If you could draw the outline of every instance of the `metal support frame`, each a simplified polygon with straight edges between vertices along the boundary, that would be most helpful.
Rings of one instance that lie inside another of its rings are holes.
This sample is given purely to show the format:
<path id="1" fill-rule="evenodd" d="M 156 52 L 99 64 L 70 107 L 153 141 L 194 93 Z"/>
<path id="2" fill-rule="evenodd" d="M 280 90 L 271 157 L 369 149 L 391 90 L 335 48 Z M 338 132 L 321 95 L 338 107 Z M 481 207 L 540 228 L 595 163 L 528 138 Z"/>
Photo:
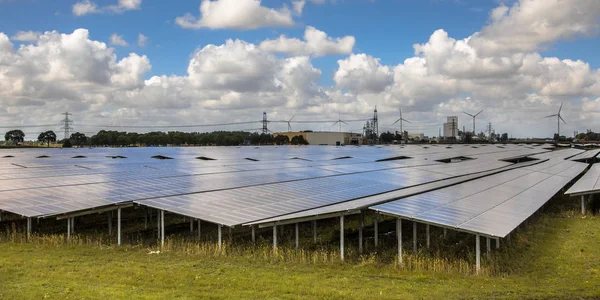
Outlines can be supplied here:
<path id="1" fill-rule="evenodd" d="M 297 251 L 299 248 L 299 223 L 295 223 L 295 245 Z"/>
<path id="2" fill-rule="evenodd" d="M 71 217 L 71 230 L 74 234 L 75 232 L 75 217 Z"/>
<path id="3" fill-rule="evenodd" d="M 417 250 L 417 222 L 415 221 L 413 221 L 413 250 L 416 254 Z"/>
<path id="4" fill-rule="evenodd" d="M 218 248 L 220 252 L 222 249 L 222 225 L 220 224 L 218 224 Z"/>
<path id="5" fill-rule="evenodd" d="M 496 249 L 500 249 L 500 239 L 499 238 L 495 238 L 496 242 Z"/>
<path id="6" fill-rule="evenodd" d="M 274 225 L 273 228 L 273 251 L 275 255 L 277 252 L 277 225 Z"/>
<path id="7" fill-rule="evenodd" d="M 117 211 L 117 237 L 118 235 L 117 242 L 117 243 L 120 247 L 121 243 L 121 208 L 118 208 Z"/>
<path id="8" fill-rule="evenodd" d="M 157 240 L 160 240 L 161 234 L 161 220 L 160 211 L 157 210 L 157 214 L 156 218 L 157 222 Z"/>
<path id="9" fill-rule="evenodd" d="M 428 224 L 426 224 L 426 246 L 428 250 L 430 247 L 430 225 Z"/>
<path id="10" fill-rule="evenodd" d="M 398 261 L 400 265 L 403 261 L 402 254 L 402 219 L 397 217 L 396 222 L 397 241 L 398 245 Z"/>
<path id="11" fill-rule="evenodd" d="M 341 215 L 340 218 L 340 257 L 343 262 L 344 259 L 344 215 Z"/>
<path id="12" fill-rule="evenodd" d="M 447 236 L 447 228 L 443 228 L 443 235 L 445 239 Z"/>
<path id="13" fill-rule="evenodd" d="M 148 208 L 146 208 L 144 215 L 144 228 L 145 230 L 148 229 Z"/>
<path id="14" fill-rule="evenodd" d="M 586 214 L 586 210 L 585 195 L 582 195 L 581 198 L 581 214 L 584 215 Z"/>
<path id="15" fill-rule="evenodd" d="M 362 211 L 361 212 L 359 215 L 359 254 L 362 254 L 363 252 L 363 235 L 364 219 L 364 215 Z"/>
<path id="16" fill-rule="evenodd" d="M 228 227 L 228 242 L 231 243 L 232 243 L 233 238 L 232 227 Z"/>
<path id="17" fill-rule="evenodd" d="M 476 274 L 479 274 L 481 265 L 480 252 L 480 235 L 478 234 L 475 235 L 476 239 L 476 260 Z"/>
<path id="18" fill-rule="evenodd" d="M 491 246 L 491 239 L 488 237 L 486 237 L 486 258 L 488 259 L 490 258 Z"/>
<path id="19" fill-rule="evenodd" d="M 194 229 L 194 219 L 192 218 L 190 218 L 190 232 L 193 233 Z"/>
<path id="20" fill-rule="evenodd" d="M 252 243 L 255 243 L 256 237 L 256 228 L 253 224 L 251 227 Z"/>
<path id="21" fill-rule="evenodd" d="M 164 210 L 160 210 L 160 234 L 161 246 L 161 250 L 164 246 L 165 236 L 165 221 Z"/>
<path id="22" fill-rule="evenodd" d="M 379 215 L 377 214 L 376 213 L 373 220 L 374 230 L 374 246 L 377 247 L 378 247 L 378 221 Z"/>

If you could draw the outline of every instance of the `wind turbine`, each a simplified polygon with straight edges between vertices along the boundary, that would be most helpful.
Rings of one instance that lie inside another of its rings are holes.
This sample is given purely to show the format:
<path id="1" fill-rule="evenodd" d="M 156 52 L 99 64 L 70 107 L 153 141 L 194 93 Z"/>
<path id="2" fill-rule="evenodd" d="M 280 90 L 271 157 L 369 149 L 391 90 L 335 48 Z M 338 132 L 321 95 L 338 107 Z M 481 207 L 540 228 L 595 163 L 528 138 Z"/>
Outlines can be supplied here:
<path id="1" fill-rule="evenodd" d="M 475 119 L 479 114 L 483 112 L 483 110 L 481 110 L 481 111 L 474 115 L 468 113 L 463 111 L 466 114 L 472 117 L 473 119 L 473 135 L 477 134 L 476 133 L 475 128 Z"/>
<path id="2" fill-rule="evenodd" d="M 557 132 L 559 138 L 560 136 L 560 123 L 561 119 L 566 125 L 566 121 L 562 118 L 561 113 L 562 108 L 563 104 L 562 102 L 557 113 L 558 114 L 554 114 L 544 117 L 546 118 L 555 117 L 556 115 L 557 119 L 558 130 Z"/>
<path id="3" fill-rule="evenodd" d="M 290 123 L 293 119 L 295 117 L 295 113 L 289 120 L 285 121 L 288 125 L 288 131 L 291 132 L 292 130 L 291 124 Z"/>
<path id="4" fill-rule="evenodd" d="M 403 126 L 403 122 L 411 123 L 411 122 L 403 118 L 402 115 L 401 108 L 399 108 L 399 119 L 396 120 L 392 125 L 392 126 L 399 122 L 400 122 L 400 128 L 401 140 L 405 139 L 404 138 Z"/>
<path id="5" fill-rule="evenodd" d="M 341 116 L 338 112 L 338 116 L 339 116 L 337 121 L 335 123 L 334 122 L 332 126 L 336 126 L 334 125 L 339 124 L 339 132 L 341 132 L 341 127 L 342 123 L 346 124 L 347 125 L 349 124 L 347 123 L 342 120 L 341 121 Z"/>

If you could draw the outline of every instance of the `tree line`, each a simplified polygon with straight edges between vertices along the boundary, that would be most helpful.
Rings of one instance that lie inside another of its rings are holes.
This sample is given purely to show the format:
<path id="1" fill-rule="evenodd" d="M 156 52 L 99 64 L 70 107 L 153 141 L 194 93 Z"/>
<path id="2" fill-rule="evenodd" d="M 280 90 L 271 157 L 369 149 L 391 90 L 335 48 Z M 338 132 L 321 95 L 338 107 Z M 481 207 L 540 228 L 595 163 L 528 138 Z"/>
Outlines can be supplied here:
<path id="1" fill-rule="evenodd" d="M 261 145 L 286 145 L 290 144 L 295 145 L 308 145 L 308 142 L 301 136 L 295 136 L 291 140 L 286 136 L 280 135 L 252 133 L 243 131 L 218 131 L 207 133 L 193 132 L 189 133 L 176 131 L 164 132 L 154 132 L 142 133 L 101 130 L 93 136 L 89 137 L 82 133 L 76 132 L 70 135 L 70 139 L 58 140 L 56 134 L 52 131 L 46 131 L 39 134 L 37 141 L 48 146 L 52 143 L 60 142 L 64 147 L 79 146 L 164 146 L 170 145 L 177 146 L 185 145 L 218 146 Z M 16 145 L 24 141 L 25 134 L 20 130 L 12 130 L 5 133 L 5 140 Z"/>

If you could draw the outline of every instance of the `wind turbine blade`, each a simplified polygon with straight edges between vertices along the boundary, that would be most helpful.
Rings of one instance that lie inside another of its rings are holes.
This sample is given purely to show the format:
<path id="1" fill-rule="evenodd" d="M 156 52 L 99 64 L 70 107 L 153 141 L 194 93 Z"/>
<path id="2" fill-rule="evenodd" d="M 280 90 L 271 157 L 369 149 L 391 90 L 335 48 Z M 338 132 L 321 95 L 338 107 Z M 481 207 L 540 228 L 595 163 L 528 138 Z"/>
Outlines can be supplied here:
<path id="1" fill-rule="evenodd" d="M 339 121 L 342 122 L 342 123 L 347 125 L 349 124 L 344 121 Z"/>
<path id="2" fill-rule="evenodd" d="M 393 124 L 390 125 L 392 126 L 399 122 L 401 119 L 396 120 Z"/>
<path id="3" fill-rule="evenodd" d="M 411 123 L 411 122 L 405 119 L 402 119 L 404 122 Z"/>
<path id="4" fill-rule="evenodd" d="M 338 121 L 337 121 L 330 126 L 334 126 L 340 122 Z"/>
<path id="5" fill-rule="evenodd" d="M 483 112 L 483 110 L 481 110 L 481 111 L 474 115 L 473 117 L 475 117 L 479 115 L 479 114 Z"/>
<path id="6" fill-rule="evenodd" d="M 290 120 L 287 122 L 290 122 L 294 119 L 295 115 L 295 113 Z"/>
<path id="7" fill-rule="evenodd" d="M 560 120 L 561 120 L 566 124 L 567 124 L 565 120 L 559 115 L 558 116 Z"/>
<path id="8" fill-rule="evenodd" d="M 562 102 L 559 108 L 558 114 L 560 114 L 563 104 Z"/>
<path id="9" fill-rule="evenodd" d="M 463 113 L 464 113 L 472 117 L 474 117 L 474 116 L 468 113 L 463 111 Z"/>
<path id="10" fill-rule="evenodd" d="M 552 115 L 547 116 L 544 118 L 550 118 L 551 117 L 558 116 L 558 114 L 554 114 Z"/>

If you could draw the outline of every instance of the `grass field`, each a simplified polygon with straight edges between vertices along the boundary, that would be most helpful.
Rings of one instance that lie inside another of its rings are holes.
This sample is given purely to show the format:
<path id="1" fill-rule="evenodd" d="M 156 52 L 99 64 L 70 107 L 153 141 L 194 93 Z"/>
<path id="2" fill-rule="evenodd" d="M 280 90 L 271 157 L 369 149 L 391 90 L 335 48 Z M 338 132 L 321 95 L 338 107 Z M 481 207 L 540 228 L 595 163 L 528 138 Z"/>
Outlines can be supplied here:
<path id="1" fill-rule="evenodd" d="M 509 245 L 503 244 L 499 251 L 494 251 L 492 258 L 483 262 L 485 274 L 477 276 L 456 266 L 471 263 L 470 245 L 460 247 L 452 254 L 459 257 L 454 260 L 441 259 L 443 250 L 424 251 L 414 254 L 407 253 L 408 265 L 398 266 L 394 258 L 393 237 L 377 252 L 360 256 L 351 249 L 346 262 L 340 262 L 334 246 L 296 252 L 289 240 L 283 244 L 278 255 L 273 255 L 267 238 L 256 247 L 236 241 L 226 249 L 225 254 L 219 254 L 212 243 L 203 244 L 183 242 L 183 238 L 172 237 L 163 253 L 151 254 L 157 247 L 143 243 L 119 247 L 91 238 L 75 238 L 70 245 L 66 245 L 61 235 L 46 234 L 34 237 L 29 243 L 22 241 L 19 235 L 3 234 L 0 241 L 0 299 L 78 298 L 215 299 L 261 298 L 277 299 L 305 298 L 310 299 L 374 298 L 395 299 L 428 298 L 448 299 L 457 298 L 508 298 L 521 299 L 560 298 L 565 299 L 600 298 L 600 217 L 582 217 L 574 212 L 549 212 L 543 214 L 513 236 Z M 456 245 L 468 240 L 468 235 L 457 235 L 446 240 L 444 244 Z M 322 238 L 335 240 L 335 230 L 323 229 Z M 435 263 L 447 266 L 441 271 L 428 271 Z M 382 227 L 394 225 L 390 222 Z M 410 241 L 404 241 L 409 248 Z"/>

